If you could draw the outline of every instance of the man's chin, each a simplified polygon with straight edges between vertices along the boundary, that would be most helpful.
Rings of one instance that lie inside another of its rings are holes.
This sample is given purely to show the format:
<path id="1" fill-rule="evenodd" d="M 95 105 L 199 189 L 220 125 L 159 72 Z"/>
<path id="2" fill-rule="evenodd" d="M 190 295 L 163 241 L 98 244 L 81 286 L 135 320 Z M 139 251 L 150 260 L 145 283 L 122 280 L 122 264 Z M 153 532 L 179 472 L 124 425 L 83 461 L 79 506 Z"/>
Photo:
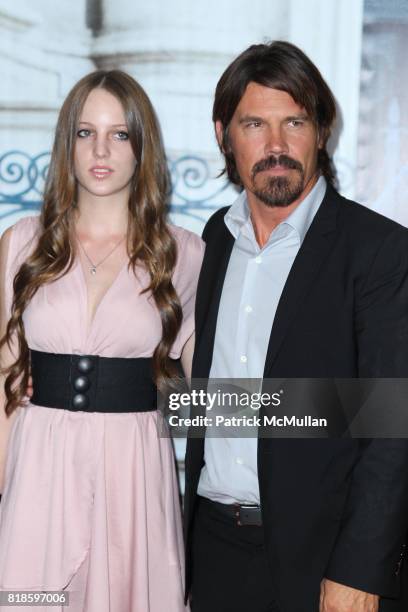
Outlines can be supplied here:
<path id="1" fill-rule="evenodd" d="M 298 190 L 279 191 L 275 190 L 262 190 L 253 192 L 256 197 L 260 201 L 264 204 L 270 207 L 287 207 L 294 203 L 302 194 L 303 189 L 302 188 Z"/>
<path id="2" fill-rule="evenodd" d="M 272 207 L 285 207 L 289 206 L 301 196 L 304 189 L 303 178 L 295 183 L 290 182 L 286 177 L 274 177 L 269 179 L 263 187 L 258 189 L 254 187 L 253 192 L 257 199 L 266 205 Z"/>

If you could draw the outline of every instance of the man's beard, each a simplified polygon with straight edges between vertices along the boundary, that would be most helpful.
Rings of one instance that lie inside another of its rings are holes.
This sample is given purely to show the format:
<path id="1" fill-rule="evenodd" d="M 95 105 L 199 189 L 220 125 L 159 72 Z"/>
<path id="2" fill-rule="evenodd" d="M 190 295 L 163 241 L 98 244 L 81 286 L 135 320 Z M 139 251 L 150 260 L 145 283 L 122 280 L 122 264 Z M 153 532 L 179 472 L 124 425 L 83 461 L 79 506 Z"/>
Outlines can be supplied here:
<path id="1" fill-rule="evenodd" d="M 256 163 L 253 168 L 252 172 L 253 194 L 261 201 L 268 206 L 285 207 L 291 204 L 300 197 L 304 188 L 304 170 L 302 164 L 296 160 L 285 155 L 280 155 L 279 157 L 271 156 Z M 266 184 L 261 188 L 256 187 L 255 182 L 255 176 L 260 172 L 274 167 L 277 165 L 292 169 L 296 171 L 295 177 L 291 180 L 286 176 L 273 176 L 267 177 Z"/>

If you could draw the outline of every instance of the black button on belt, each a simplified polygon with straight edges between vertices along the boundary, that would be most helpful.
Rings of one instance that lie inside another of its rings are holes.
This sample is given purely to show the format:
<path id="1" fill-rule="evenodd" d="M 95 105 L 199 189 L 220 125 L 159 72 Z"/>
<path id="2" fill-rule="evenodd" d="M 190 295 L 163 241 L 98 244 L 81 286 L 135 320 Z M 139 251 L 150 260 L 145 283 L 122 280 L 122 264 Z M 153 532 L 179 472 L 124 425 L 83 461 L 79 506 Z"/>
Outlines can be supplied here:
<path id="1" fill-rule="evenodd" d="M 80 393 L 82 393 L 88 390 L 90 386 L 90 381 L 88 377 L 83 375 L 74 379 L 73 384 L 74 389 Z"/>
<path id="2" fill-rule="evenodd" d="M 87 396 L 84 394 L 78 393 L 73 396 L 72 401 L 72 407 L 78 410 L 83 410 L 87 408 L 89 404 L 89 400 Z"/>
<path id="3" fill-rule="evenodd" d="M 71 372 L 70 378 L 74 394 L 71 401 L 72 407 L 75 410 L 87 410 L 95 400 L 94 394 L 95 378 L 97 366 L 97 357 L 82 355 L 78 359 L 74 364 L 74 368 Z"/>
<path id="4" fill-rule="evenodd" d="M 77 369 L 82 373 L 86 373 L 90 372 L 93 368 L 93 364 L 92 360 L 88 357 L 81 357 L 78 361 L 77 365 Z"/>

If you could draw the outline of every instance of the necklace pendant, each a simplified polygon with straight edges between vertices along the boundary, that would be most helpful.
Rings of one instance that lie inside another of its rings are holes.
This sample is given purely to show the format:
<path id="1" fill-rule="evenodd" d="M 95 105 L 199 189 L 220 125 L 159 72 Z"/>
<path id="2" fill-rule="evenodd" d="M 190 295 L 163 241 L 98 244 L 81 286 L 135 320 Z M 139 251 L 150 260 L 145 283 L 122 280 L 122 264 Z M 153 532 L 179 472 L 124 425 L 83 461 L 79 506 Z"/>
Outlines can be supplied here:
<path id="1" fill-rule="evenodd" d="M 90 269 L 90 273 L 93 275 L 97 274 L 96 273 L 96 267 L 94 266 L 93 265 Z"/>

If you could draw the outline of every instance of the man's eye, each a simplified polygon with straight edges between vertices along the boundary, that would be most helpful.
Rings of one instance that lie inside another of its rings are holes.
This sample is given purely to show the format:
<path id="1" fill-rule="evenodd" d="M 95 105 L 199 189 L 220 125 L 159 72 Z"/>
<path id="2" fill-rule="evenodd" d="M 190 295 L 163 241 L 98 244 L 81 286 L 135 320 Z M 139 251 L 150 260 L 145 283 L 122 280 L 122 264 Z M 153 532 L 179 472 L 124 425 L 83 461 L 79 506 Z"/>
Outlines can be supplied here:
<path id="1" fill-rule="evenodd" d="M 259 121 L 252 121 L 245 124 L 250 128 L 257 128 L 261 126 L 261 122 Z"/>
<path id="2" fill-rule="evenodd" d="M 128 140 L 129 138 L 129 136 L 127 132 L 123 131 L 120 131 L 115 133 L 115 138 L 119 140 Z"/>
<path id="3" fill-rule="evenodd" d="M 77 131 L 77 137 L 81 138 L 85 138 L 89 136 L 90 136 L 91 132 L 89 129 L 81 129 Z"/>
<path id="4" fill-rule="evenodd" d="M 301 127 L 299 126 L 303 125 L 303 121 L 299 119 L 293 119 L 288 122 L 288 124 L 289 126 L 294 127 Z"/>

